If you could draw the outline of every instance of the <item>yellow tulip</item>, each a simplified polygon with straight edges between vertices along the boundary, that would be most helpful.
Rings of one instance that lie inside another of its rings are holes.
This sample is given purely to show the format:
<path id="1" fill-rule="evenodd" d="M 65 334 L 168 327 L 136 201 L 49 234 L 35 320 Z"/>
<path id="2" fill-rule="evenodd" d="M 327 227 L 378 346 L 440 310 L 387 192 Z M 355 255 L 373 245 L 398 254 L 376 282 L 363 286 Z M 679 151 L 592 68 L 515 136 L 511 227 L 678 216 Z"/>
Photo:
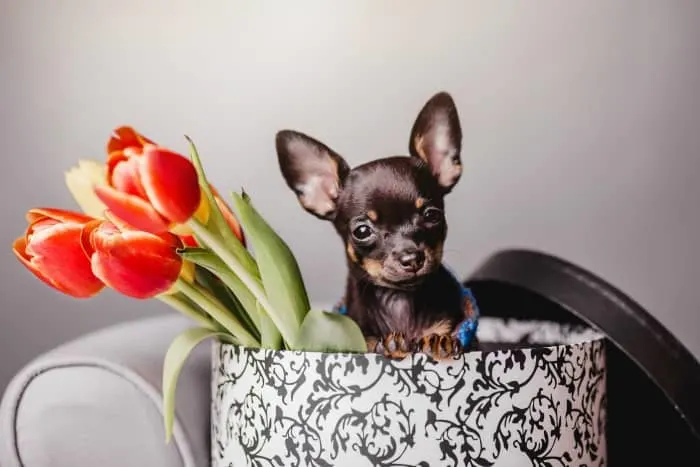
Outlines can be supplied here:
<path id="1" fill-rule="evenodd" d="M 91 160 L 79 160 L 78 166 L 72 168 L 65 173 L 65 181 L 68 188 L 73 197 L 84 213 L 92 217 L 104 219 L 105 217 L 104 213 L 107 208 L 94 192 L 94 186 L 106 185 L 106 164 Z"/>

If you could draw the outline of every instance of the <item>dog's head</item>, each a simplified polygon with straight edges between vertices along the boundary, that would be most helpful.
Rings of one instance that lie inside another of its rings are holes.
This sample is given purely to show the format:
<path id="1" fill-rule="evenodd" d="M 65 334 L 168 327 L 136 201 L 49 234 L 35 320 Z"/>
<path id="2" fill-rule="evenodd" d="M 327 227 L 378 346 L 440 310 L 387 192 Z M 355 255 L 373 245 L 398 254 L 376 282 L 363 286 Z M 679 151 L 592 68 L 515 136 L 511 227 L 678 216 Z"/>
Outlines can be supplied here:
<path id="1" fill-rule="evenodd" d="M 447 225 L 443 214 L 444 206 L 443 199 L 460 179 L 462 168 L 460 156 L 462 135 L 458 114 L 453 100 L 448 93 L 438 93 L 427 102 L 419 113 L 410 133 L 409 156 L 395 156 L 374 160 L 351 169 L 342 157 L 325 144 L 300 132 L 284 130 L 277 133 L 276 146 L 281 171 L 289 187 L 295 192 L 302 207 L 319 218 L 331 221 L 344 242 L 351 270 L 380 286 L 409 289 L 420 283 L 423 277 L 435 270 L 441 263 Z"/>

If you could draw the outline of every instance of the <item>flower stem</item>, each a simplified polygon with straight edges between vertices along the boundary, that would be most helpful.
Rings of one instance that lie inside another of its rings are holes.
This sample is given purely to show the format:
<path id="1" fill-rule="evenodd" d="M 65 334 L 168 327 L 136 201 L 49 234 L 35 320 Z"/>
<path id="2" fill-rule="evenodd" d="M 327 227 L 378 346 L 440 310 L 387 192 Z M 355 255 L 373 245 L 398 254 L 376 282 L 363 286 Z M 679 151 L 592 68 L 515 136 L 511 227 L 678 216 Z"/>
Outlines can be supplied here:
<path id="1" fill-rule="evenodd" d="M 156 298 L 175 309 L 187 317 L 195 321 L 207 329 L 224 331 L 222 327 L 201 311 L 197 305 L 193 303 L 180 293 L 176 294 L 167 294 L 160 295 Z"/>
<path id="2" fill-rule="evenodd" d="M 248 332 L 237 319 L 214 298 L 197 286 L 193 285 L 182 279 L 178 279 L 177 284 L 178 290 L 203 309 L 217 322 L 221 325 L 239 341 L 242 345 L 250 347 L 259 347 L 260 345 L 256 338 Z"/>
<path id="3" fill-rule="evenodd" d="M 291 329 L 280 317 L 276 312 L 270 303 L 258 279 L 251 275 L 219 238 L 205 226 L 195 219 L 191 219 L 188 224 L 193 231 L 226 265 L 240 280 L 249 290 L 279 330 L 286 342 L 293 342 L 295 335 L 295 330 Z"/>

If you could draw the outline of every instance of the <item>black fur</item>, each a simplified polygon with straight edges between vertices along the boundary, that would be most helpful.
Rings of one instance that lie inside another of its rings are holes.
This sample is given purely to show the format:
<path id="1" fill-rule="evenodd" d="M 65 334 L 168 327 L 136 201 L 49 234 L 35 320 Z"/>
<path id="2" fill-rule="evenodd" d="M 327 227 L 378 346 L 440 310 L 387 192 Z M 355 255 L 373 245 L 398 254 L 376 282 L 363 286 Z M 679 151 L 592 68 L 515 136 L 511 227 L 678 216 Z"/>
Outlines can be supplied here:
<path id="1" fill-rule="evenodd" d="M 447 223 L 444 216 L 444 196 L 450 192 L 461 176 L 461 127 L 454 102 L 447 93 L 438 93 L 428 101 L 420 112 L 410 132 L 409 156 L 393 156 L 374 160 L 351 169 L 342 157 L 320 141 L 297 131 L 284 130 L 277 133 L 276 146 L 281 172 L 288 185 L 296 194 L 302 206 L 317 217 L 331 221 L 345 246 L 348 268 L 345 301 L 349 316 L 355 320 L 369 341 L 389 342 L 387 336 L 400 335 L 412 348 L 425 344 L 425 338 L 432 334 L 452 337 L 465 316 L 460 285 L 442 265 L 442 252 L 447 233 Z"/>

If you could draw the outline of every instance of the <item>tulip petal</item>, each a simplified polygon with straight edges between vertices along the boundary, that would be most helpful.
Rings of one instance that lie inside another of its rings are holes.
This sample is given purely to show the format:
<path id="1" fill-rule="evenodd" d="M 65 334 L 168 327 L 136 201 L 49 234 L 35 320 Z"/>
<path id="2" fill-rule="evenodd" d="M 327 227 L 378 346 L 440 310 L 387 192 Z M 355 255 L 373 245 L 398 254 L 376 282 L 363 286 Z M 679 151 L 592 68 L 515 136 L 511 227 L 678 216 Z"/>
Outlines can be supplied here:
<path id="1" fill-rule="evenodd" d="M 137 196 L 146 200 L 146 195 L 140 179 L 139 168 L 139 158 L 133 157 L 115 165 L 110 175 L 110 185 L 118 191 Z"/>
<path id="2" fill-rule="evenodd" d="M 125 155 L 123 151 L 118 151 L 109 154 L 106 163 L 106 182 L 111 185 L 112 175 L 116 167 L 120 164 L 130 159 Z"/>
<path id="3" fill-rule="evenodd" d="M 155 210 L 153 206 L 146 201 L 138 197 L 120 192 L 108 186 L 95 186 L 95 193 L 114 215 L 123 221 L 137 229 L 143 230 L 147 232 L 156 233 L 166 232 L 169 227 L 168 222 Z"/>
<path id="4" fill-rule="evenodd" d="M 81 247 L 88 258 L 91 258 L 95 250 L 94 245 L 92 240 L 93 236 L 93 232 L 105 222 L 97 219 L 83 225 L 80 236 Z"/>
<path id="5" fill-rule="evenodd" d="M 245 247 L 246 244 L 244 233 L 240 224 L 229 205 L 224 201 L 215 187 L 210 184 L 210 188 L 216 202 L 226 222 L 234 234 Z"/>
<path id="6" fill-rule="evenodd" d="M 45 218 L 49 218 L 64 223 L 70 223 L 83 224 L 94 219 L 90 216 L 72 211 L 54 208 L 34 208 L 27 211 L 26 219 L 30 225 L 30 226 L 39 220 Z"/>
<path id="7" fill-rule="evenodd" d="M 153 146 L 145 148 L 143 156 L 140 160 L 141 181 L 149 200 L 155 209 L 163 216 L 174 223 L 183 223 L 189 220 L 199 207 L 201 199 L 201 193 L 198 176 L 194 167 L 190 160 L 181 155 L 166 149 Z"/>
<path id="8" fill-rule="evenodd" d="M 105 206 L 94 193 L 93 187 L 97 185 L 105 185 L 107 180 L 106 168 L 104 164 L 89 160 L 79 160 L 77 166 L 72 168 L 64 174 L 66 186 L 81 209 L 86 214 L 97 218 L 103 216 Z"/>
<path id="9" fill-rule="evenodd" d="M 181 238 L 184 247 L 198 247 L 200 246 L 197 241 L 194 235 L 184 235 L 179 237 Z"/>
<path id="10" fill-rule="evenodd" d="M 199 206 L 193 215 L 195 219 L 204 224 L 208 222 L 210 214 L 210 210 L 209 201 L 205 193 L 200 187 L 200 202 Z"/>
<path id="11" fill-rule="evenodd" d="M 245 237 L 240 224 L 233 213 L 230 207 L 217 195 L 215 195 L 215 199 L 218 206 L 222 213 L 225 220 L 229 227 L 237 238 L 241 241 L 242 245 L 246 245 Z"/>
<path id="12" fill-rule="evenodd" d="M 31 272 L 39 279 L 48 285 L 60 291 L 60 292 L 68 294 L 68 291 L 45 275 L 31 262 L 31 258 L 26 254 L 26 241 L 25 237 L 18 237 L 13 243 L 13 252 L 19 261 Z"/>
<path id="13" fill-rule="evenodd" d="M 173 278 L 164 276 L 160 274 L 153 274 L 142 272 L 137 278 L 133 277 L 132 272 L 134 268 L 140 268 L 154 260 L 142 257 L 136 257 L 129 259 L 123 257 L 117 258 L 111 255 L 94 254 L 91 261 L 93 273 L 110 287 L 126 296 L 137 299 L 148 299 L 170 290 L 178 276 L 181 264 L 177 264 L 175 268 L 170 268 L 177 271 Z"/>
<path id="14" fill-rule="evenodd" d="M 174 235 L 168 234 L 161 236 L 139 231 L 118 232 L 113 224 L 105 223 L 93 233 L 93 244 L 96 250 L 92 257 L 92 269 L 96 276 L 112 288 L 129 297 L 141 299 L 151 298 L 168 290 L 178 278 L 184 263 L 176 251 L 179 240 Z"/>
<path id="15" fill-rule="evenodd" d="M 180 277 L 189 283 L 195 283 L 195 275 L 196 265 L 191 262 L 183 260 L 182 267 L 179 276 Z"/>
<path id="16" fill-rule="evenodd" d="M 117 151 L 123 150 L 128 147 L 143 147 L 144 144 L 155 144 L 151 140 L 138 133 L 133 127 L 127 126 L 122 126 L 115 129 L 108 142 L 107 149 L 108 154 Z"/>
<path id="17" fill-rule="evenodd" d="M 207 197 L 203 190 L 201 190 L 200 202 L 199 206 L 192 217 L 205 225 L 208 222 L 210 214 L 209 202 Z M 171 227 L 170 232 L 179 236 L 188 236 L 192 235 L 192 229 L 186 224 L 179 223 L 181 224 L 175 224 Z"/>
<path id="18" fill-rule="evenodd" d="M 94 296 L 104 288 L 104 284 L 92 273 L 89 260 L 82 249 L 80 241 L 80 232 L 83 226 L 76 224 L 56 224 L 52 227 L 48 227 L 29 234 L 29 238 L 18 238 L 13 245 L 13 251 L 18 259 L 39 279 L 63 293 L 78 298 L 88 298 Z"/>

